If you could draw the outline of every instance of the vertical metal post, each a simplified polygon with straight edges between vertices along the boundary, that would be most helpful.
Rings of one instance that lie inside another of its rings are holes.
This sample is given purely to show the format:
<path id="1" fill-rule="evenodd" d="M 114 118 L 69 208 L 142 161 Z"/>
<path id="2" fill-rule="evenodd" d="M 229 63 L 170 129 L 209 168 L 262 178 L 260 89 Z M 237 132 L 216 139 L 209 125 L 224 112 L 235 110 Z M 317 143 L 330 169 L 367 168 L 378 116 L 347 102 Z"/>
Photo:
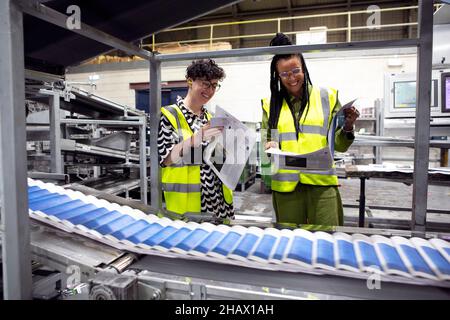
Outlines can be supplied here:
<path id="1" fill-rule="evenodd" d="M 60 97 L 58 93 L 55 92 L 49 96 L 49 104 L 50 136 L 51 167 L 51 173 L 64 173 L 62 164 L 61 143 L 61 138 L 60 115 Z"/>
<path id="2" fill-rule="evenodd" d="M 3 233 L 2 246 L 3 268 L 3 285 L 4 299 L 31 299 L 32 287 L 30 251 L 30 238 L 27 191 L 26 138 L 25 114 L 24 61 L 23 32 L 23 15 L 14 0 L 0 1 L 0 85 L 0 155 L 1 167 L 0 180 L 1 188 Z"/>
<path id="3" fill-rule="evenodd" d="M 152 34 L 152 50 L 154 53 L 155 49 L 155 34 Z"/>
<path id="4" fill-rule="evenodd" d="M 359 227 L 364 227 L 365 219 L 365 182 L 366 178 L 364 177 L 360 177 L 360 195 L 359 202 L 360 200 L 359 209 Z"/>
<path id="5" fill-rule="evenodd" d="M 212 23 L 210 26 L 210 50 L 212 50 L 213 44 L 213 34 L 214 26 Z"/>
<path id="6" fill-rule="evenodd" d="M 141 201 L 142 203 L 147 204 L 148 185 L 147 174 L 147 166 L 146 143 L 146 120 L 143 116 L 140 121 L 141 121 L 141 125 L 139 127 L 139 142 L 140 158 L 139 162 L 140 166 L 140 179 Z"/>
<path id="7" fill-rule="evenodd" d="M 409 25 L 408 28 L 408 39 L 410 39 L 414 38 L 413 31 L 413 29 L 411 25 Z M 413 11 L 411 10 L 407 10 L 408 16 L 408 23 L 409 23 L 413 22 L 413 18 L 412 15 Z"/>
<path id="8" fill-rule="evenodd" d="M 162 206 L 162 199 L 161 176 L 158 152 L 158 142 L 157 144 L 160 117 L 161 97 L 161 62 L 157 60 L 153 55 L 150 59 L 150 95 L 149 93 L 150 101 L 149 109 L 150 117 L 150 161 L 151 173 L 150 177 L 151 193 L 151 207 L 156 210 L 160 210 Z"/>
<path id="9" fill-rule="evenodd" d="M 417 59 L 417 87 L 416 91 L 417 99 L 415 130 L 414 169 L 413 182 L 412 220 L 411 225 L 412 230 L 421 231 L 425 231 L 426 221 L 428 178 L 430 126 L 431 77 L 432 61 L 433 19 L 433 1 L 425 0 L 419 0 L 418 27 L 419 41 Z"/>
<path id="10" fill-rule="evenodd" d="M 100 130 L 98 126 L 99 125 L 94 124 L 92 127 L 93 132 L 92 133 L 92 137 L 95 139 L 97 139 L 101 137 Z M 97 165 L 94 165 L 93 168 L 93 177 L 96 178 L 100 177 L 101 173 L 101 167 Z M 128 157 L 126 160 L 126 163 L 128 163 Z M 127 153 L 128 155 L 128 150 Z"/>
<path id="11" fill-rule="evenodd" d="M 449 158 L 448 154 L 450 150 L 442 148 L 440 150 L 440 165 L 441 167 L 445 167 L 448 166 Z"/>
<path id="12" fill-rule="evenodd" d="M 374 106 L 375 108 L 375 135 L 377 136 L 381 136 L 383 135 L 384 127 L 384 114 L 383 107 L 382 103 L 380 99 L 376 99 Z M 375 163 L 377 164 L 381 164 L 382 162 L 382 151 L 381 146 L 376 146 L 375 149 Z"/>
<path id="13" fill-rule="evenodd" d="M 348 17 L 347 34 L 347 42 L 351 42 L 351 14 L 352 13 L 348 12 Z"/>

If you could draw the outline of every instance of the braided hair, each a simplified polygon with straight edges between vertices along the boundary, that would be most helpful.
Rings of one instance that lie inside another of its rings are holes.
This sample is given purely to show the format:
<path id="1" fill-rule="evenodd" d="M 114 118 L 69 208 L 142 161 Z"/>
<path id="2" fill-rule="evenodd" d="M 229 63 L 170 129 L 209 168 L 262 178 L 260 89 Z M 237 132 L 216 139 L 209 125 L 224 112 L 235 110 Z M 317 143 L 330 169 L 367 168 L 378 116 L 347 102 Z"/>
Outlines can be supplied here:
<path id="1" fill-rule="evenodd" d="M 301 117 L 303 111 L 306 107 L 306 118 L 309 108 L 309 95 L 308 84 L 312 85 L 306 65 L 302 53 L 298 53 L 296 54 L 277 54 L 272 58 L 270 70 L 270 84 L 271 96 L 270 103 L 269 126 L 270 129 L 277 129 L 278 122 L 283 102 L 284 99 L 288 104 L 294 120 L 296 119 L 294 109 L 291 103 L 288 92 L 282 83 L 277 71 L 277 64 L 280 59 L 289 59 L 293 57 L 297 57 L 300 59 L 304 76 L 304 80 L 302 86 L 302 92 L 300 114 Z M 282 33 L 277 33 L 275 37 L 270 41 L 270 46 L 277 46 L 292 45 L 292 43 L 286 35 Z M 295 125 L 297 133 L 298 134 L 300 130 L 298 125 L 298 121 L 295 120 Z"/>

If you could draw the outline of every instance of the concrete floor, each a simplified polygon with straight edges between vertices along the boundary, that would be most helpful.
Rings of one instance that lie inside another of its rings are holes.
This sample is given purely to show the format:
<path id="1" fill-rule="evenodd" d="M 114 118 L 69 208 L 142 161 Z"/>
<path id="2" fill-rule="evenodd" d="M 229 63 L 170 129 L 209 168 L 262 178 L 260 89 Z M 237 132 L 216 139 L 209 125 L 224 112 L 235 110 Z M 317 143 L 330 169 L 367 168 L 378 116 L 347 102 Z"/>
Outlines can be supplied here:
<path id="1" fill-rule="evenodd" d="M 366 206 L 375 205 L 402 207 L 407 207 L 411 208 L 412 196 L 412 187 L 402 183 L 371 179 L 366 181 Z M 272 205 L 272 198 L 270 193 L 266 194 L 261 193 L 260 188 L 260 181 L 258 178 L 253 186 L 243 192 L 234 192 L 236 214 L 248 215 L 268 218 L 272 216 L 273 222 L 275 216 Z M 346 204 L 358 205 L 359 201 L 360 183 L 359 179 L 340 179 L 341 186 L 340 191 L 344 205 L 345 225 L 351 225 L 358 215 L 358 208 L 353 208 L 345 207 Z M 450 187 L 446 187 L 430 185 L 428 191 L 428 209 L 450 210 Z M 368 215 L 376 218 L 387 219 L 399 219 L 407 221 L 411 221 L 411 211 L 375 210 L 371 209 Z M 450 223 L 450 214 L 435 214 L 429 213 L 427 216 L 427 222 L 431 222 Z"/>

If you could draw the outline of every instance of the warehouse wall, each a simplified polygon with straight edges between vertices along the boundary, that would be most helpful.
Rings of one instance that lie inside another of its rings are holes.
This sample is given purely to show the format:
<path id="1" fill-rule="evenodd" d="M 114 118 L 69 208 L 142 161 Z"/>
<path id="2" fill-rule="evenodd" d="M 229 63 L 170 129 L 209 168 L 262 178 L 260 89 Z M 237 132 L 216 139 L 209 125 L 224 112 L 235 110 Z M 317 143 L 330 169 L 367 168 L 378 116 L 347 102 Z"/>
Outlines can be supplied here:
<path id="1" fill-rule="evenodd" d="M 322 53 L 305 55 L 307 63 L 313 84 L 323 86 L 330 86 L 339 90 L 340 100 L 344 103 L 355 98 L 360 98 L 363 106 L 372 106 L 375 99 L 383 98 L 384 74 L 391 72 L 414 72 L 416 68 L 416 58 L 415 54 L 363 56 L 352 53 L 347 56 L 343 52 L 331 55 Z M 219 64 L 225 69 L 227 76 L 223 83 L 222 88 L 209 103 L 209 108 L 214 111 L 215 105 L 219 105 L 230 112 L 243 121 L 257 122 L 261 119 L 260 99 L 269 95 L 269 79 L 270 57 L 260 57 L 256 59 L 234 59 L 218 60 Z M 78 73 L 76 69 L 67 75 L 68 81 L 87 82 L 90 75 L 96 74 L 100 77 L 97 83 L 96 94 L 121 104 L 135 107 L 135 91 L 130 89 L 130 83 L 148 82 L 148 71 L 144 66 L 134 69 L 114 70 L 107 70 L 106 66 L 91 65 L 84 67 L 83 71 Z M 183 62 L 172 65 L 164 66 L 162 70 L 162 82 L 169 81 L 183 80 L 186 66 L 189 62 Z M 403 64 L 399 67 L 388 67 L 389 62 L 393 59 L 400 59 Z"/>
<path id="2" fill-rule="evenodd" d="M 384 92 L 384 75 L 387 73 L 416 72 L 416 55 L 409 51 L 386 54 L 386 50 L 377 55 L 363 56 L 357 52 L 345 53 L 341 52 L 333 53 L 317 53 L 305 55 L 313 84 L 338 88 L 341 103 L 345 103 L 355 98 L 360 98 L 359 107 L 369 107 L 373 106 L 375 99 L 383 98 Z M 218 60 L 219 64 L 225 69 L 227 75 L 220 90 L 209 103 L 208 108 L 213 111 L 218 104 L 242 121 L 253 122 L 260 122 L 262 117 L 260 99 L 270 95 L 269 86 L 269 76 L 270 56 L 254 58 L 226 59 Z M 97 83 L 96 94 L 121 104 L 135 107 L 135 91 L 130 89 L 130 83 L 148 82 L 148 67 L 142 60 L 139 66 L 130 64 L 92 65 L 75 68 L 66 76 L 69 81 L 87 82 L 90 75 L 96 74 L 100 77 Z M 413 149 L 403 147 L 400 157 L 397 148 L 383 148 L 383 161 L 411 164 L 413 158 Z M 190 62 L 176 62 L 162 67 L 162 82 L 183 80 L 186 66 Z M 430 149 L 430 166 L 439 166 L 439 149 Z M 371 147 L 353 147 L 349 151 L 360 155 L 372 153 Z M 373 132 L 373 123 L 366 121 L 358 121 L 358 129 L 367 127 L 366 132 Z M 389 63 L 394 62 L 403 64 L 398 67 L 390 67 Z M 107 70 L 113 68 L 121 70 Z"/>
<path id="3" fill-rule="evenodd" d="M 148 74 L 148 70 L 142 69 L 120 70 L 104 70 L 100 71 L 96 70 L 94 64 L 91 71 L 79 73 L 67 74 L 66 77 L 67 81 L 78 82 L 89 82 L 89 76 L 94 75 L 99 75 L 99 80 L 95 81 L 96 85 L 96 88 L 93 93 L 120 104 L 126 105 L 131 107 L 135 107 L 135 91 L 130 89 L 130 83 L 135 82 L 148 82 L 149 77 Z M 80 86 L 81 88 L 86 89 L 90 87 Z"/>

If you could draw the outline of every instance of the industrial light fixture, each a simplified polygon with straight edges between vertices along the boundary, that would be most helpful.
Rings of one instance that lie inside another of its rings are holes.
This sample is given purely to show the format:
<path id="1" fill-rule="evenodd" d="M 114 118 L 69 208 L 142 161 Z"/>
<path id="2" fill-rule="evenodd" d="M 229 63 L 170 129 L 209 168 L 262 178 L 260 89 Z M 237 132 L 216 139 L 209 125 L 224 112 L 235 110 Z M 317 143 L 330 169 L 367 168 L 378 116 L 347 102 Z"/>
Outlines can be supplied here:
<path id="1" fill-rule="evenodd" d="M 89 81 L 96 81 L 100 79 L 100 76 L 97 74 L 92 74 L 94 75 L 89 75 Z"/>
<path id="2" fill-rule="evenodd" d="M 396 58 L 392 58 L 388 59 L 388 63 L 387 61 L 388 67 L 399 67 L 403 66 L 403 62 L 400 58 L 394 57 Z"/>

